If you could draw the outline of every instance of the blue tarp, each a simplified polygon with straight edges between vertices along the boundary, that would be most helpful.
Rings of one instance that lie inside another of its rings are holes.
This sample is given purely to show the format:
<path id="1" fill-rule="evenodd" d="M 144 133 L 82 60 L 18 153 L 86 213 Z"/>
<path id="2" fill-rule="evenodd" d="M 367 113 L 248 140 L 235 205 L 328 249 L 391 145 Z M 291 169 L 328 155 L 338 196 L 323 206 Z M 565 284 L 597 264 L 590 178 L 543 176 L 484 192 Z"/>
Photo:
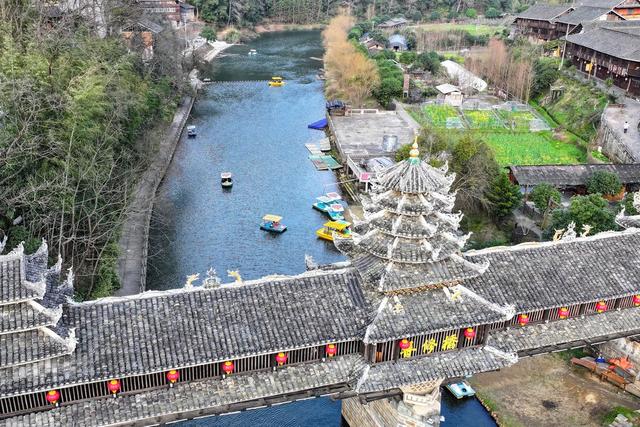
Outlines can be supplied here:
<path id="1" fill-rule="evenodd" d="M 319 130 L 323 130 L 327 125 L 327 120 L 328 119 L 324 118 L 320 120 L 319 120 L 308 125 L 308 128 L 313 129 Z"/>

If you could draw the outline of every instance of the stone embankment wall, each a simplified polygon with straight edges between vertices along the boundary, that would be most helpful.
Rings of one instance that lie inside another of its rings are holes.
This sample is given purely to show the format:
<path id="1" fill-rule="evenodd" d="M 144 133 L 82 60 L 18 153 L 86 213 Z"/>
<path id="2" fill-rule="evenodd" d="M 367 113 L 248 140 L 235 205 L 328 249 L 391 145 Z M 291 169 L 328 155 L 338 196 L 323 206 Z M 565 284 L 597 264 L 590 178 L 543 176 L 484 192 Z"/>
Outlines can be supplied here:
<path id="1" fill-rule="evenodd" d="M 156 192 L 170 164 L 195 100 L 195 90 L 198 84 L 193 84 L 193 93 L 186 95 L 183 99 L 171 123 L 157 149 L 155 157 L 136 185 L 130 204 L 128 215 L 123 226 L 122 233 L 119 244 L 121 252 L 118 262 L 118 273 L 121 287 L 115 295 L 122 296 L 137 294 L 144 291 L 146 286 L 149 231 L 152 212 Z"/>

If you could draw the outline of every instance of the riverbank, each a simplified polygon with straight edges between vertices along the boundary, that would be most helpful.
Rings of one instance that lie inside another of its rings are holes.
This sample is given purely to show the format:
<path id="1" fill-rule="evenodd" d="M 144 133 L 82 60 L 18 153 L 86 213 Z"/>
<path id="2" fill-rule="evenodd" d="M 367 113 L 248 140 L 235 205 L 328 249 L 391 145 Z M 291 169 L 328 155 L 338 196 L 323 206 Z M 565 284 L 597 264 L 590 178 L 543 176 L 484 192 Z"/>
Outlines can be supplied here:
<path id="1" fill-rule="evenodd" d="M 133 295 L 145 291 L 146 285 L 149 231 L 152 211 L 157 190 L 170 164 L 179 140 L 194 103 L 199 82 L 193 71 L 190 75 L 190 81 L 193 93 L 186 95 L 182 100 L 170 125 L 160 139 L 156 154 L 149 167 L 143 174 L 137 184 L 132 195 L 127 217 L 123 225 L 119 242 L 120 254 L 118 260 L 118 276 L 121 287 L 116 293 L 117 296 Z"/>
<path id="2" fill-rule="evenodd" d="M 601 426 L 605 415 L 616 407 L 640 408 L 640 400 L 612 385 L 601 381 L 584 370 L 571 366 L 563 352 L 554 354 L 522 359 L 517 364 L 499 371 L 475 375 L 470 381 L 480 398 L 502 427 L 547 426 L 552 427 L 563 425 L 596 427 Z"/>

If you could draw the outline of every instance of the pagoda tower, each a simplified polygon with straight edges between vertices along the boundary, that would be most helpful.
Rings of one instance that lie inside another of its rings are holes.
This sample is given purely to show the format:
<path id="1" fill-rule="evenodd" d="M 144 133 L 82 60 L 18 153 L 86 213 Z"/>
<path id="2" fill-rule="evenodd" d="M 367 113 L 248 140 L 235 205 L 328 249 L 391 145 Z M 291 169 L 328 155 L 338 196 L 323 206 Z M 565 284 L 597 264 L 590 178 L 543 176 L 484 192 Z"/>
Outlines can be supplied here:
<path id="1" fill-rule="evenodd" d="M 452 213 L 456 194 L 449 192 L 456 174 L 447 174 L 447 165 L 436 168 L 421 160 L 417 142 L 414 142 L 408 159 L 378 173 L 372 188 L 371 198 L 363 200 L 364 222 L 355 222 L 353 239 L 345 239 L 335 236 L 334 240 L 337 248 L 351 259 L 354 266 L 372 289 L 384 293 L 396 293 L 457 285 L 463 280 L 478 276 L 488 268 L 488 263 L 473 263 L 460 253 L 470 235 L 462 235 L 459 230 L 462 212 Z"/>

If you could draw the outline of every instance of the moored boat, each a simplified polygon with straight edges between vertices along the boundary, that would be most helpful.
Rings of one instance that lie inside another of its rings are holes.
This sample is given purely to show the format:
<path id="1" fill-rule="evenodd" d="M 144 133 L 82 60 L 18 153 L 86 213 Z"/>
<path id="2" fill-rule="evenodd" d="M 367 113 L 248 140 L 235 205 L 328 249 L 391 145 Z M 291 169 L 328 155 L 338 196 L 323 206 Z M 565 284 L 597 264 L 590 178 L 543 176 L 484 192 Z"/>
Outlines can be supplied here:
<path id="1" fill-rule="evenodd" d="M 259 228 L 265 231 L 276 233 L 283 233 L 287 229 L 286 225 L 281 223 L 282 217 L 276 215 L 268 214 L 263 217 L 264 218 Z"/>
<path id="2" fill-rule="evenodd" d="M 460 381 L 462 382 L 448 384 L 445 386 L 457 399 L 461 399 L 465 397 L 470 397 L 475 395 L 475 390 L 465 381 Z"/>
<path id="3" fill-rule="evenodd" d="M 250 52 L 249 50 L 248 55 L 256 55 L 257 53 L 256 49 L 250 49 Z"/>
<path id="4" fill-rule="evenodd" d="M 232 174 L 229 172 L 222 172 L 221 175 L 221 186 L 226 189 L 230 189 L 232 187 L 233 183 Z"/>
<path id="5" fill-rule="evenodd" d="M 333 220 L 339 220 L 344 219 L 343 213 L 344 211 L 344 207 L 341 202 L 341 195 L 335 192 L 330 192 L 325 195 L 316 198 L 316 202 L 313 203 L 313 208 L 317 210 L 325 213 Z"/>
<path id="6" fill-rule="evenodd" d="M 316 234 L 319 238 L 330 241 L 333 241 L 333 233 L 335 233 L 342 238 L 351 238 L 351 232 L 349 228 L 351 224 L 349 222 L 342 220 L 336 221 L 330 221 L 323 224 L 323 228 L 317 230 Z"/>
<path id="7" fill-rule="evenodd" d="M 275 76 L 271 78 L 271 79 L 268 83 L 269 86 L 275 87 L 279 87 L 284 85 L 283 77 Z"/>
<path id="8" fill-rule="evenodd" d="M 326 212 L 331 219 L 335 221 L 336 220 L 344 220 L 344 207 L 342 204 L 338 203 L 332 203 L 329 207 L 328 211 Z"/>
<path id="9" fill-rule="evenodd" d="M 194 125 L 190 125 L 188 126 L 187 127 L 187 133 L 188 137 L 195 137 L 197 133 L 196 130 L 196 126 Z"/>

